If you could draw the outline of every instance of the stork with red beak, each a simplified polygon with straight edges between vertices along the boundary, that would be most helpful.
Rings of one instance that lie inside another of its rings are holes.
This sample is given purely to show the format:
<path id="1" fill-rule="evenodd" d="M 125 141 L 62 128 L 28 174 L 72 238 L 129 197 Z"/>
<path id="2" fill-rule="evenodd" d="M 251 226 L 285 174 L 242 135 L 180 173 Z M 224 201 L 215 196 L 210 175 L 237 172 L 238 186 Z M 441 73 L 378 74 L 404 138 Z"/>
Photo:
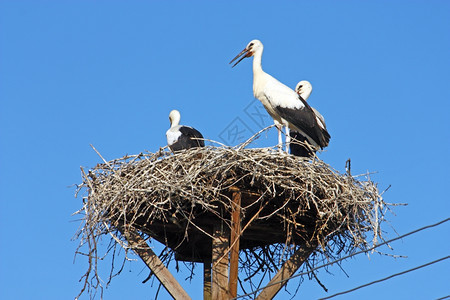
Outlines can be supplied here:
<path id="1" fill-rule="evenodd" d="M 261 62 L 263 50 L 263 44 L 258 40 L 252 40 L 243 51 L 240 52 L 230 63 L 230 64 L 237 60 L 233 67 L 235 66 L 245 58 L 253 56 L 253 91 L 255 98 L 261 101 L 266 110 L 273 119 L 278 131 L 278 147 L 281 153 L 282 145 L 282 126 L 285 126 L 286 138 L 286 152 L 288 152 L 290 140 L 290 129 L 294 130 L 303 135 L 314 150 L 322 149 L 329 144 L 330 136 L 326 129 L 320 125 L 312 108 L 294 91 L 270 75 L 264 72 L 262 68 Z"/>

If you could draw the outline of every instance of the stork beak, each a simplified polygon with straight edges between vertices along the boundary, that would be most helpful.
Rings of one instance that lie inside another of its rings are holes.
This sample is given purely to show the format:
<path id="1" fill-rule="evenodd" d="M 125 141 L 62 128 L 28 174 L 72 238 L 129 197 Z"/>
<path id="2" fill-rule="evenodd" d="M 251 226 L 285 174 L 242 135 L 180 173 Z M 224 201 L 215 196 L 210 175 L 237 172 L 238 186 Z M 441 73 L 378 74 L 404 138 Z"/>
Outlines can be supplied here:
<path id="1" fill-rule="evenodd" d="M 240 57 L 242 57 L 231 67 L 234 67 L 235 66 L 245 58 L 250 57 L 254 54 L 253 53 L 247 49 L 245 49 L 239 53 L 236 57 L 231 60 L 229 64 L 233 63 L 236 60 Z"/>

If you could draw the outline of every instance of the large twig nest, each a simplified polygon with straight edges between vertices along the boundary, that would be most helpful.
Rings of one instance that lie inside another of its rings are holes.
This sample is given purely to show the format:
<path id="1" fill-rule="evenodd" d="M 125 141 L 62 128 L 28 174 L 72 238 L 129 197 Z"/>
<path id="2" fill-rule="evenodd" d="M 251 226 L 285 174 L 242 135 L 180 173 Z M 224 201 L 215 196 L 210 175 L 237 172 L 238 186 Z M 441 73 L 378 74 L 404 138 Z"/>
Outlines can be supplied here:
<path id="1" fill-rule="evenodd" d="M 174 154 L 164 151 L 125 157 L 101 164 L 88 171 L 83 171 L 83 186 L 87 191 L 82 210 L 84 224 L 80 231 L 81 245 L 88 245 L 88 253 L 92 253 L 100 236 L 111 233 L 113 244 L 126 247 L 116 229 L 126 225 L 134 228 L 168 246 L 175 254 L 175 259 L 195 262 L 211 258 L 211 233 L 214 225 L 230 226 L 231 194 L 238 189 L 242 194 L 242 221 L 243 233 L 240 240 L 241 250 L 246 254 L 241 256 L 241 267 L 250 276 L 260 268 L 276 270 L 294 249 L 306 244 L 319 245 L 317 252 L 330 259 L 359 248 L 365 249 L 368 244 L 367 237 L 374 239 L 380 238 L 380 224 L 384 204 L 376 185 L 369 178 L 362 182 L 348 173 L 340 174 L 318 159 L 310 161 L 268 149 L 248 149 L 247 148 L 211 147 L 191 149 Z M 313 256 L 309 265 L 314 265 L 318 256 Z M 171 257 L 164 254 L 163 261 Z"/>

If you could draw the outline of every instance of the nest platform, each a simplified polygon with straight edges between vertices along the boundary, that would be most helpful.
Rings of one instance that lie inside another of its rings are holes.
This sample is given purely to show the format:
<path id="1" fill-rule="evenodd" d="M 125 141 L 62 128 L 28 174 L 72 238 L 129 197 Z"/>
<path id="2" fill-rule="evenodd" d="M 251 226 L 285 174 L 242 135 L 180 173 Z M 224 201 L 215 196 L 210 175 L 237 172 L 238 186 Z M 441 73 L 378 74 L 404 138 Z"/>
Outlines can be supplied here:
<path id="1" fill-rule="evenodd" d="M 176 260 L 192 262 L 214 262 L 214 239 L 219 231 L 225 236 L 233 236 L 228 241 L 229 249 L 237 243 L 241 270 L 246 271 L 249 277 L 258 270 L 272 268 L 276 272 L 298 249 L 309 249 L 310 267 L 314 266 L 317 256 L 310 254 L 319 253 L 328 259 L 354 251 L 357 247 L 363 249 L 369 246 L 368 233 L 375 242 L 380 236 L 381 211 L 384 203 L 375 183 L 368 179 L 360 181 L 349 173 L 340 174 L 319 159 L 308 160 L 263 148 L 252 149 L 209 146 L 182 151 L 175 154 L 165 151 L 128 156 L 100 164 L 88 171 L 82 169 L 83 185 L 87 192 L 82 210 L 84 223 L 79 233 L 82 245 L 95 246 L 101 235 L 110 234 L 112 242 L 127 248 L 125 230 L 132 229 L 144 239 L 152 238 L 167 246 L 174 254 Z M 159 257 L 167 262 L 169 256 L 165 254 Z"/>

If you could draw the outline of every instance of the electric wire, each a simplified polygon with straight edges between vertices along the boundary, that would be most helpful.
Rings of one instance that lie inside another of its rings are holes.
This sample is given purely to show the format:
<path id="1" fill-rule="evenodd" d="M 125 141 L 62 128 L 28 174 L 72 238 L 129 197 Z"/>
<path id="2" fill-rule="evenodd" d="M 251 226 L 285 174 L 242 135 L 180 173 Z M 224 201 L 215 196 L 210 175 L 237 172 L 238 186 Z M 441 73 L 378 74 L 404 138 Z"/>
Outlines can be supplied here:
<path id="1" fill-rule="evenodd" d="M 351 289 L 328 296 L 323 298 L 319 298 L 319 300 L 323 300 L 332 298 L 341 295 L 355 291 L 364 287 L 390 279 L 394 277 L 398 276 L 417 270 L 428 266 L 442 261 L 450 258 L 450 256 L 446 256 L 428 263 L 426 263 L 422 265 L 397 273 L 391 275 L 387 277 L 370 282 Z"/>
<path id="2" fill-rule="evenodd" d="M 329 262 L 317 267 L 313 268 L 309 271 L 297 274 L 285 279 L 266 285 L 265 287 L 259 288 L 251 292 L 246 294 L 240 295 L 232 299 L 237 299 L 252 295 L 265 288 L 271 286 L 280 284 L 285 282 L 289 280 L 300 276 L 307 275 L 317 270 L 336 263 L 354 256 L 358 255 L 362 253 L 366 253 L 374 249 L 387 244 L 394 241 L 398 240 L 411 235 L 427 229 L 435 227 L 447 222 L 450 221 L 450 218 L 447 218 L 436 223 L 428 225 L 422 227 L 392 239 L 386 241 L 364 250 L 358 251 L 349 255 L 343 257 L 339 259 Z"/>

